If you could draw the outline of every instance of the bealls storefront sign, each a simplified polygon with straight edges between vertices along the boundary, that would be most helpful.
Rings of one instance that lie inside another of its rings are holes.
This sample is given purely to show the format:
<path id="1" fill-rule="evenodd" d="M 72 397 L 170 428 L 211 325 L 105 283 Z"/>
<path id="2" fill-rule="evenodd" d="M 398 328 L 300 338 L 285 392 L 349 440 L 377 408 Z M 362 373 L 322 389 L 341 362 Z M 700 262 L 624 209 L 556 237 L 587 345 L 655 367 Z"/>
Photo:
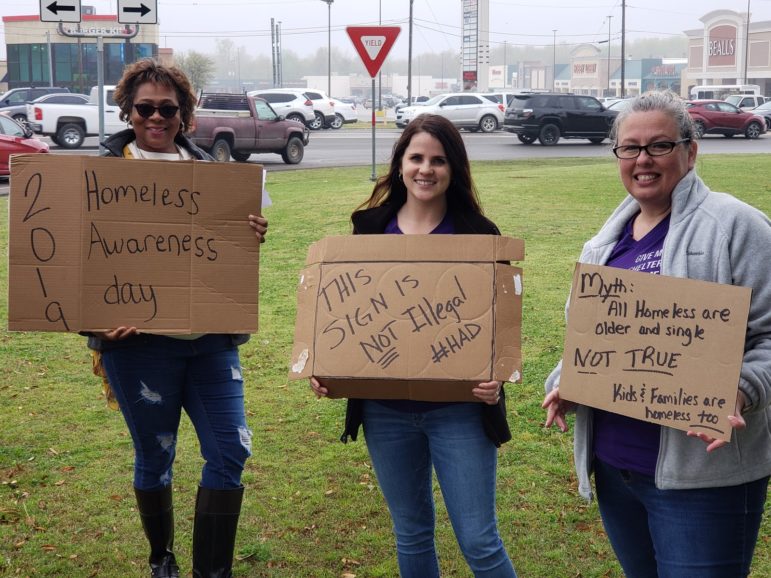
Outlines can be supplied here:
<path id="1" fill-rule="evenodd" d="M 737 28 L 732 25 L 721 25 L 711 29 L 709 33 L 709 39 L 707 43 L 708 66 L 732 66 L 736 64 L 736 50 Z"/>
<path id="2" fill-rule="evenodd" d="M 735 54 L 735 43 L 733 39 L 727 40 L 711 41 L 709 42 L 708 51 L 709 56 L 730 56 Z"/>

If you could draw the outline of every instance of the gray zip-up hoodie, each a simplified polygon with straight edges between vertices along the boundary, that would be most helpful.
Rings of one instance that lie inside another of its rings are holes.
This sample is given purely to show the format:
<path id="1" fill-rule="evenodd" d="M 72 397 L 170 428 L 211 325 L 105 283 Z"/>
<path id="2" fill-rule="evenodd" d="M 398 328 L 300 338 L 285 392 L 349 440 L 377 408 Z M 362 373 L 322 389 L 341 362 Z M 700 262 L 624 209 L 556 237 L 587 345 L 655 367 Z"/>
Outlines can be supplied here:
<path id="1" fill-rule="evenodd" d="M 731 486 L 756 480 L 771 474 L 771 221 L 760 211 L 724 193 L 712 192 L 692 170 L 686 174 L 673 191 L 670 226 L 663 248 L 660 274 L 751 287 L 752 294 L 739 387 L 748 400 L 743 413 L 747 429 L 734 431 L 731 443 L 710 453 L 705 452 L 706 445 L 697 438 L 689 438 L 684 431 L 662 427 L 654 482 L 659 489 L 680 489 Z M 639 204 L 628 195 L 606 222 L 596 236 L 585 244 L 580 259 L 582 263 L 605 264 L 627 221 L 639 211 Z M 593 457 L 592 409 L 581 405 L 575 412 L 574 454 L 581 495 L 588 499 L 592 496 L 590 479 Z M 561 362 L 546 379 L 547 393 L 559 385 Z"/>

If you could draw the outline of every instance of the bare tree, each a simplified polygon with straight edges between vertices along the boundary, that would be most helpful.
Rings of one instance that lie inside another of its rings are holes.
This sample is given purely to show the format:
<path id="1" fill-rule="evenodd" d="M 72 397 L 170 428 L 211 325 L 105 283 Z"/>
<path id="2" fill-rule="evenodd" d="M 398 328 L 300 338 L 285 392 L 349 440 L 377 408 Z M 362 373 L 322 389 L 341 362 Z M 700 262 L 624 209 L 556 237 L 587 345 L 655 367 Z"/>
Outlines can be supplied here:
<path id="1" fill-rule="evenodd" d="M 186 73 L 193 87 L 194 91 L 198 92 L 204 89 L 214 77 L 215 63 L 211 57 L 194 51 L 190 51 L 186 53 L 181 53 L 175 56 L 176 65 Z"/>

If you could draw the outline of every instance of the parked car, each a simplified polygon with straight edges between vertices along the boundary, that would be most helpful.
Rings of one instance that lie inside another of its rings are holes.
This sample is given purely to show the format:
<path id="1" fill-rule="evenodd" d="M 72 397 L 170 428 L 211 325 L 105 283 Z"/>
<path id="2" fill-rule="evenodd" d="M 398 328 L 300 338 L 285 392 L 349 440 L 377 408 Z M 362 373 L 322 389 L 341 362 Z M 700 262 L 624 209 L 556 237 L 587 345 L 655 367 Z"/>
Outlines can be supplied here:
<path id="1" fill-rule="evenodd" d="M 306 125 L 312 130 L 318 130 L 322 128 L 328 128 L 335 119 L 334 103 L 331 98 L 322 91 L 314 89 L 305 89 L 278 88 L 264 91 L 255 91 L 254 95 L 262 97 L 263 92 L 290 94 L 298 96 L 303 96 L 310 100 L 312 104 L 315 118 L 309 121 L 306 121 Z"/>
<path id="2" fill-rule="evenodd" d="M 208 151 L 217 161 L 228 162 L 231 157 L 237 161 L 244 162 L 254 153 L 275 153 L 280 155 L 286 164 L 299 164 L 304 156 L 304 147 L 309 143 L 309 129 L 301 122 L 285 119 L 274 111 L 268 102 L 258 97 L 241 94 L 218 94 L 207 99 L 205 94 L 199 100 L 205 107 L 213 105 L 217 108 L 197 108 L 195 125 L 189 136 L 194 143 Z"/>
<path id="3" fill-rule="evenodd" d="M 492 91 L 490 92 L 482 93 L 482 96 L 498 104 L 502 104 L 504 108 L 508 107 L 514 97 L 518 93 L 507 91 Z"/>
<path id="4" fill-rule="evenodd" d="M 764 117 L 748 112 L 744 112 L 732 104 L 719 100 L 694 100 L 687 103 L 689 113 L 694 123 L 696 133 L 700 137 L 707 134 L 721 134 L 726 137 L 731 137 L 737 134 L 742 134 L 748 139 L 755 139 L 766 132 L 766 122 Z"/>
<path id="5" fill-rule="evenodd" d="M 248 95 L 255 96 L 263 99 L 268 102 L 277 114 L 282 115 L 287 119 L 301 122 L 308 125 L 314 121 L 315 117 L 313 103 L 308 97 L 301 93 L 272 90 L 257 90 L 248 92 Z"/>
<path id="6" fill-rule="evenodd" d="M 10 89 L 0 97 L 0 110 L 10 110 L 12 116 L 15 120 L 26 122 L 27 118 L 26 107 L 27 103 L 34 100 L 43 95 L 53 93 L 69 92 L 69 88 L 57 87 L 25 87 Z"/>
<path id="7" fill-rule="evenodd" d="M 739 94 L 735 95 L 730 95 L 725 98 L 725 102 L 732 104 L 737 107 L 746 112 L 748 112 L 763 104 L 770 99 L 764 96 L 753 94 Z"/>
<path id="8" fill-rule="evenodd" d="M 418 115 L 431 113 L 443 116 L 448 119 L 459 129 L 465 129 L 475 132 L 480 130 L 487 133 L 495 131 L 502 125 L 505 107 L 501 104 L 497 104 L 476 93 L 450 93 L 436 96 L 421 105 L 401 108 L 396 114 L 396 123 L 397 127 L 403 128 Z"/>
<path id="9" fill-rule="evenodd" d="M 49 153 L 49 148 L 48 144 L 34 137 L 34 134 L 30 128 L 17 122 L 11 117 L 4 114 L 0 114 L 0 175 L 10 175 L 10 155 L 25 153 Z"/>
<path id="10" fill-rule="evenodd" d="M 771 99 L 751 111 L 755 115 L 764 117 L 766 124 L 766 129 L 771 131 Z"/>
<path id="11" fill-rule="evenodd" d="M 349 102 L 344 102 L 343 100 L 332 98 L 335 106 L 335 120 L 330 124 L 330 128 L 335 129 L 339 129 L 345 124 L 354 123 L 358 122 L 358 115 L 355 103 Z"/>
<path id="12" fill-rule="evenodd" d="M 397 113 L 402 109 L 408 106 L 413 106 L 425 104 L 431 98 L 427 96 L 413 96 L 411 99 L 411 104 L 408 103 L 406 98 L 400 102 L 396 103 L 394 106 L 394 112 Z M 369 108 L 369 107 L 365 105 L 365 108 Z"/>
<path id="13" fill-rule="evenodd" d="M 626 109 L 632 103 L 633 99 L 629 98 L 622 99 L 615 99 L 612 103 L 603 105 L 609 110 L 620 112 Z"/>
<path id="14" fill-rule="evenodd" d="M 584 138 L 595 144 L 602 143 L 608 136 L 617 112 L 605 108 L 595 97 L 565 93 L 522 93 L 515 96 L 505 113 L 504 130 L 514 133 L 523 144 L 532 144 L 537 138 L 543 146 L 556 145 L 561 138 L 573 139 Z"/>
<path id="15" fill-rule="evenodd" d="M 34 118 L 29 119 L 29 126 L 35 132 L 49 137 L 56 144 L 64 148 L 73 149 L 81 147 L 86 137 L 99 135 L 99 100 L 98 87 L 94 86 L 90 91 L 88 104 L 59 104 L 47 102 L 35 105 Z M 127 124 L 120 120 L 120 108 L 113 98 L 115 86 L 106 84 L 103 88 L 104 129 L 105 136 L 113 134 L 127 128 Z"/>

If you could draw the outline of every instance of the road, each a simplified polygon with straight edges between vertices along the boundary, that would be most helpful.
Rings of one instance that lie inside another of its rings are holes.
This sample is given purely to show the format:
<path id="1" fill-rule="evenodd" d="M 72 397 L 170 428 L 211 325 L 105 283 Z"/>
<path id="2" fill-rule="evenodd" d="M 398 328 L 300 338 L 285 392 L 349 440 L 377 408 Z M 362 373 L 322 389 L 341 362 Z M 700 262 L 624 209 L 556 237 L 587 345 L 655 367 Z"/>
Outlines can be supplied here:
<path id="1" fill-rule="evenodd" d="M 298 170 L 329 167 L 356 166 L 372 166 L 372 134 L 370 129 L 345 128 L 338 130 L 325 130 L 312 132 L 302 163 L 298 165 L 285 165 L 278 154 L 252 155 L 250 162 L 261 163 L 270 171 Z M 591 145 L 587 140 L 562 140 L 554 147 L 544 147 L 538 144 L 523 145 L 511 134 L 500 131 L 488 134 L 463 132 L 463 138 L 471 161 L 496 160 L 516 160 L 532 158 L 588 157 L 612 157 L 608 141 L 602 145 Z M 730 139 L 718 136 L 707 136 L 699 142 L 700 154 L 732 154 L 771 153 L 771 134 L 765 134 L 755 141 L 737 137 Z M 399 129 L 377 128 L 375 142 L 375 159 L 377 164 L 385 164 L 389 162 L 393 145 L 401 133 Z M 71 151 L 52 146 L 52 154 L 97 154 L 97 138 L 88 138 L 83 148 Z M 0 177 L 0 196 L 7 195 L 9 186 L 7 178 Z"/>

